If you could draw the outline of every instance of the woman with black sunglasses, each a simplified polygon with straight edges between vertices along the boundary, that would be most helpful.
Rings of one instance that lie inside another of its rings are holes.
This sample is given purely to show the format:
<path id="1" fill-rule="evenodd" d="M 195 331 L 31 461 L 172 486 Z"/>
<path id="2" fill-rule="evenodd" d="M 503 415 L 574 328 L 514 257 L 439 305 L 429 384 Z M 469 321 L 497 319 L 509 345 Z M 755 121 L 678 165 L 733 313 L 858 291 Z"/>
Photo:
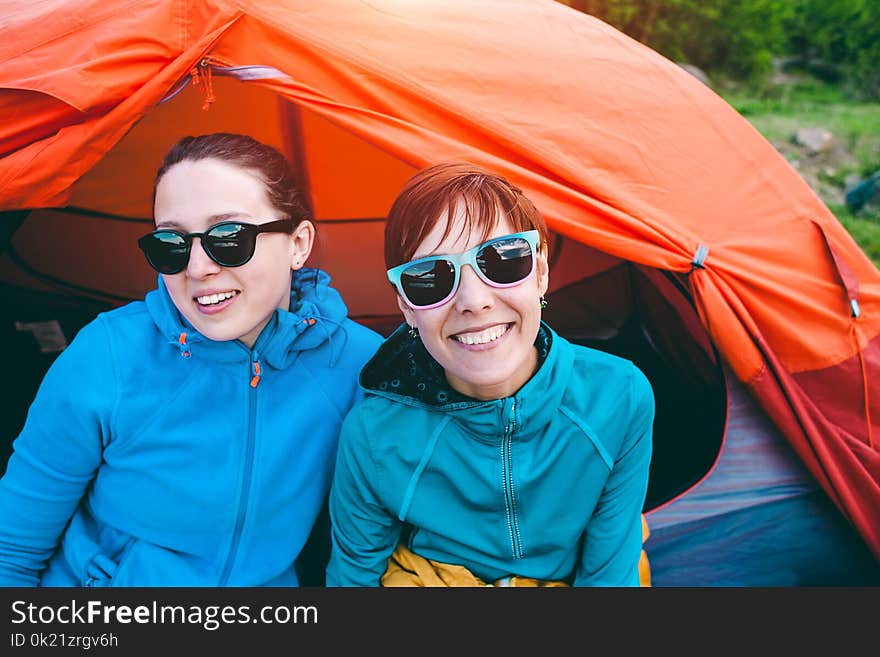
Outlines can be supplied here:
<path id="1" fill-rule="evenodd" d="M 535 206 L 514 186 L 501 177 L 463 162 L 428 167 L 410 180 L 392 206 L 385 229 L 385 260 L 405 320 L 364 368 L 359 379 L 367 394 L 352 408 L 343 426 L 330 500 L 332 547 L 326 582 L 334 586 L 636 586 L 650 583 L 642 545 L 645 527 L 641 513 L 646 494 L 651 453 L 654 398 L 648 379 L 629 361 L 567 342 L 540 319 L 548 284 L 547 229 Z"/>
<path id="2" fill-rule="evenodd" d="M 241 134 L 215 134 L 184 138 L 171 148 L 157 174 L 154 192 L 155 229 L 138 241 L 148 261 L 159 273 L 158 288 L 139 301 L 100 315 L 82 330 L 46 373 L 0 485 L 0 586 L 295 586 L 301 581 L 296 562 L 326 500 L 342 418 L 358 396 L 357 373 L 381 342 L 380 335 L 348 319 L 346 306 L 324 271 L 304 267 L 316 235 L 286 160 L 277 150 Z"/>

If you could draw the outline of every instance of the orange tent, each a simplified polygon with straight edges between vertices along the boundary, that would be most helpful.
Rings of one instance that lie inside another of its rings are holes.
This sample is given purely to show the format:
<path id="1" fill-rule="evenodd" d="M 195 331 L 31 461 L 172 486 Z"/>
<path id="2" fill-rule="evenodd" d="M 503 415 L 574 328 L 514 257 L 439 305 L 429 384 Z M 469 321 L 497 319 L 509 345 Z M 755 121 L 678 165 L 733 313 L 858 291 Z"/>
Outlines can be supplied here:
<path id="1" fill-rule="evenodd" d="M 0 210 L 4 211 L 0 281 L 6 290 L 58 290 L 115 304 L 139 297 L 156 283 L 136 247 L 135 237 L 149 230 L 152 177 L 166 148 L 181 135 L 226 130 L 244 132 L 276 145 L 290 157 L 307 192 L 322 238 L 312 263 L 328 270 L 355 317 L 384 331 L 400 320 L 381 260 L 382 219 L 403 182 L 421 166 L 449 159 L 467 159 L 497 171 L 524 188 L 544 214 L 553 232 L 551 286 L 561 301 L 549 322 L 566 332 L 601 333 L 638 304 L 645 316 L 665 303 L 679 332 L 655 327 L 651 340 L 696 353 L 750 392 L 813 477 L 880 561 L 880 273 L 837 220 L 774 148 L 724 101 L 680 67 L 601 22 L 550 0 L 427 1 L 185 0 L 25 0 L 3 3 L 0 50 Z M 626 264 L 625 295 L 614 274 Z M 601 279 L 608 285 L 584 288 L 582 284 Z M 600 331 L 596 313 L 608 320 Z"/>

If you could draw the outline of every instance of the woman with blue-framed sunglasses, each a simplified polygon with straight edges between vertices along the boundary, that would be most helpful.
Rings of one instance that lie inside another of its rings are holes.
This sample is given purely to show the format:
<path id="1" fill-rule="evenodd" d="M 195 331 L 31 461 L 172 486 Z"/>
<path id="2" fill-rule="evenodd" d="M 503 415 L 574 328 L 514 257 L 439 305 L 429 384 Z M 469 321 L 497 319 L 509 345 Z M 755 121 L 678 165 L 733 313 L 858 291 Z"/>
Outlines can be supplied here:
<path id="1" fill-rule="evenodd" d="M 366 396 L 353 407 L 344 423 L 330 500 L 333 544 L 326 582 L 336 586 L 542 586 L 575 585 L 637 586 L 649 583 L 642 514 L 651 456 L 654 398 L 648 379 L 629 361 L 566 341 L 541 320 L 549 283 L 546 228 L 538 210 L 520 190 L 501 177 L 468 163 L 447 163 L 424 169 L 408 182 L 390 209 L 385 232 L 386 271 L 405 320 L 364 367 L 359 379 Z"/>
<path id="2" fill-rule="evenodd" d="M 303 551 L 326 502 L 342 416 L 359 395 L 356 375 L 381 342 L 378 334 L 348 319 L 346 306 L 324 271 L 304 266 L 316 235 L 287 161 L 279 151 L 248 136 L 222 133 L 183 138 L 170 149 L 156 176 L 153 205 L 156 227 L 137 242 L 158 277 L 158 287 L 141 300 L 103 314 L 83 328 L 46 374 L 0 486 L 0 586 L 290 586 L 322 583 L 327 555 Z"/>

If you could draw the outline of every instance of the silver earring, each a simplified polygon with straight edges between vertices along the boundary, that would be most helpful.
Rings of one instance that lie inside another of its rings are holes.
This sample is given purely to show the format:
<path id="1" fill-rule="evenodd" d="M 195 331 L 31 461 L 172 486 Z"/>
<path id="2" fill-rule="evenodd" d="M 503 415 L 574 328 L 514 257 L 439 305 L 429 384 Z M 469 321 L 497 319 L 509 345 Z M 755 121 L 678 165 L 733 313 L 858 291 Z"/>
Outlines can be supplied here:
<path id="1" fill-rule="evenodd" d="M 541 296 L 539 303 L 540 307 L 542 310 L 546 308 L 548 304 L 544 296 Z"/>
<path id="2" fill-rule="evenodd" d="M 411 338 L 415 340 L 419 337 L 419 333 L 418 330 L 415 325 L 411 325 L 408 332 Z"/>

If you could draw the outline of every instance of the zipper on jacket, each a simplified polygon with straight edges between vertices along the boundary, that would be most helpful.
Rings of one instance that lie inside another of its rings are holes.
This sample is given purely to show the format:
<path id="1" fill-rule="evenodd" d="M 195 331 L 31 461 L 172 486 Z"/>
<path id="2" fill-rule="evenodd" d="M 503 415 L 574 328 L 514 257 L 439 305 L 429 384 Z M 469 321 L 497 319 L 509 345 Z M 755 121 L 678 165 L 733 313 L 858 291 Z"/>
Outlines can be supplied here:
<path id="1" fill-rule="evenodd" d="M 219 586 L 226 586 L 238 551 L 249 499 L 253 470 L 255 442 L 257 388 L 260 378 L 260 365 L 257 353 L 248 351 L 251 355 L 248 366 L 249 385 L 248 390 L 248 426 L 243 467 L 242 484 L 242 490 L 230 549 L 219 582 Z"/>
<path id="2" fill-rule="evenodd" d="M 513 557 L 517 559 L 523 557 L 523 553 L 517 517 L 516 499 L 513 484 L 511 444 L 513 435 L 516 430 L 516 399 L 514 398 L 508 415 L 502 442 L 502 480 L 508 527 Z"/>

